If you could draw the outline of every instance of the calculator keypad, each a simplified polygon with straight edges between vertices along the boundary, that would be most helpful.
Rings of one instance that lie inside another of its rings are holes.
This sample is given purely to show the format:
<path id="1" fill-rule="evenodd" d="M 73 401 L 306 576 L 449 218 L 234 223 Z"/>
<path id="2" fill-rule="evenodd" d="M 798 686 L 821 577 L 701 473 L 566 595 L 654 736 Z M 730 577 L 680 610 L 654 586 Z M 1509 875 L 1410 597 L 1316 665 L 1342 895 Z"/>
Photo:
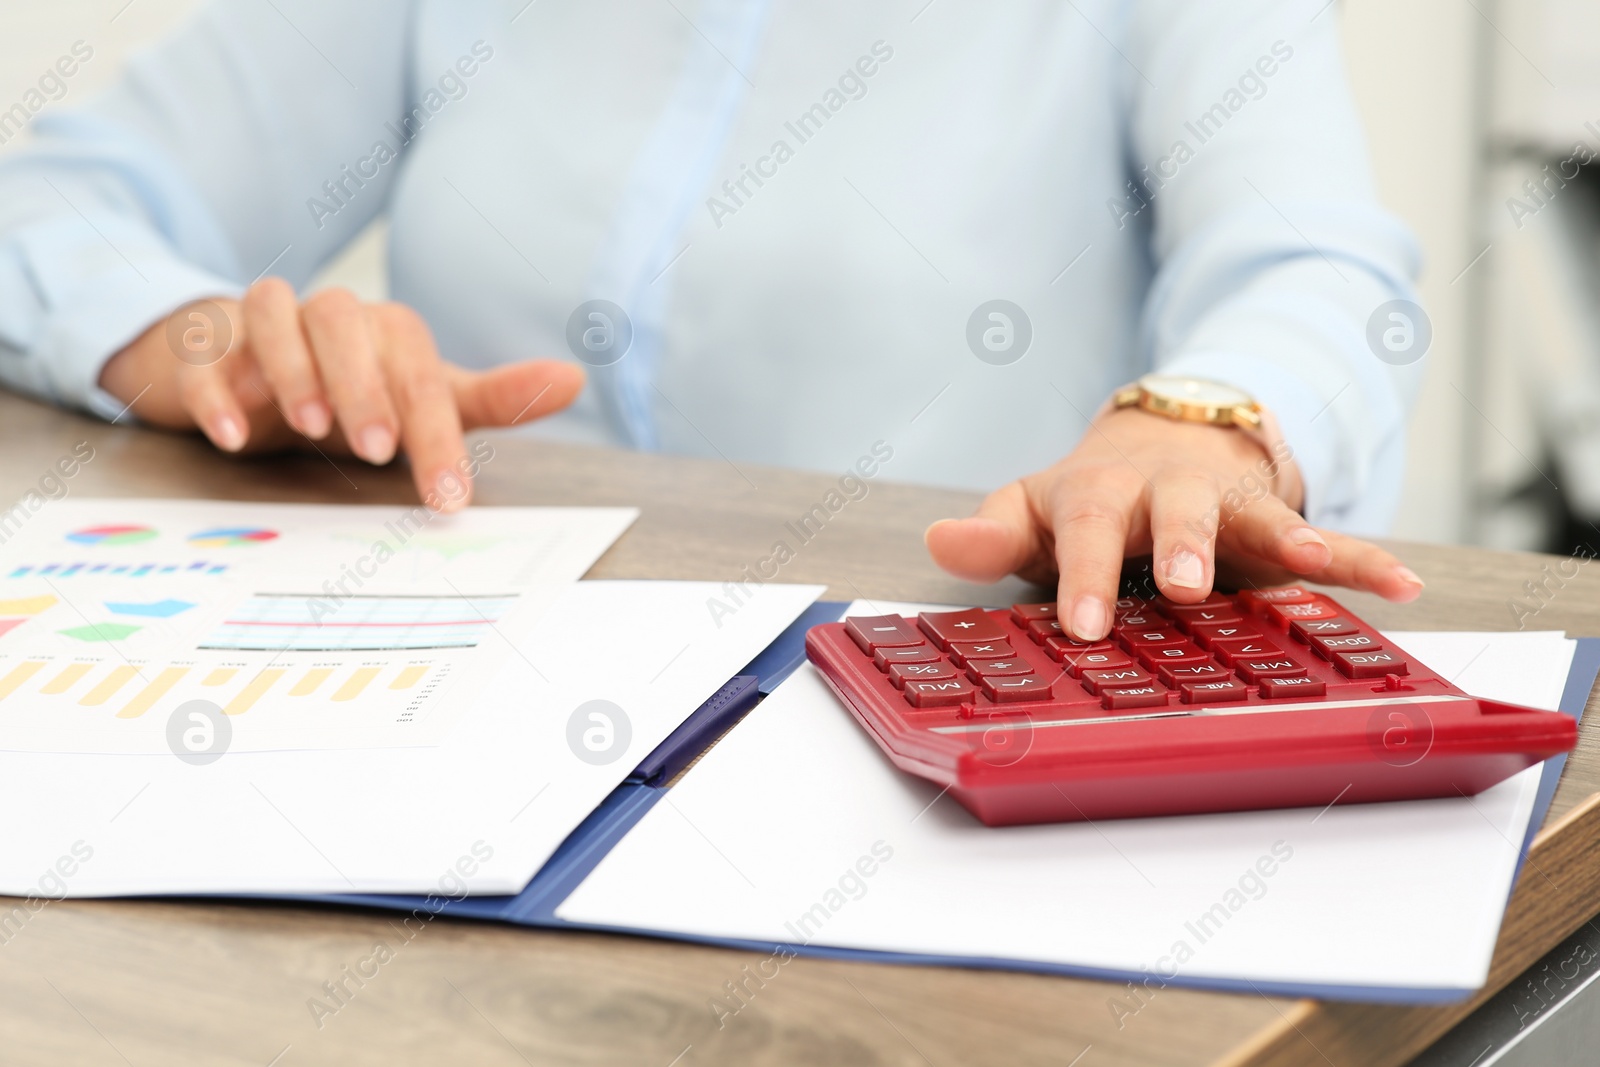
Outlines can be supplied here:
<path id="1" fill-rule="evenodd" d="M 850 637 L 912 709 L 959 709 L 962 715 L 981 713 L 984 707 L 1039 705 L 1042 713 L 1065 713 L 1078 706 L 1103 715 L 1165 707 L 1326 698 L 1331 686 L 1394 687 L 1413 672 L 1406 658 L 1328 599 L 1299 587 L 1224 597 L 1214 594 L 1195 606 L 1127 597 L 1118 601 L 1111 633 L 1102 642 L 1077 642 L 1062 630 L 1054 603 L 1016 604 L 1005 614 L 977 609 L 923 613 L 914 620 L 893 616 L 852 617 L 845 624 Z"/>

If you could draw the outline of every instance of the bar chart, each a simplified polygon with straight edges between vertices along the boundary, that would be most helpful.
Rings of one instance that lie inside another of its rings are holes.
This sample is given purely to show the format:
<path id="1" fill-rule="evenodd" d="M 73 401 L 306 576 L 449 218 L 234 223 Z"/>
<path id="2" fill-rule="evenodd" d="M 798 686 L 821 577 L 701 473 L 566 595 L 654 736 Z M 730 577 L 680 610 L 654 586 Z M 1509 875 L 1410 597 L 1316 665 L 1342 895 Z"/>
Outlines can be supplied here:
<path id="1" fill-rule="evenodd" d="M 352 663 L 274 662 L 267 656 L 229 666 L 200 662 L 156 663 L 78 660 L 45 656 L 0 658 L 0 750 L 46 752 L 163 753 L 167 748 L 165 730 L 169 716 L 187 700 L 209 700 L 234 724 L 232 747 L 241 751 L 367 747 L 430 743 L 418 727 L 445 689 L 453 664 L 447 660 L 395 659 Z"/>

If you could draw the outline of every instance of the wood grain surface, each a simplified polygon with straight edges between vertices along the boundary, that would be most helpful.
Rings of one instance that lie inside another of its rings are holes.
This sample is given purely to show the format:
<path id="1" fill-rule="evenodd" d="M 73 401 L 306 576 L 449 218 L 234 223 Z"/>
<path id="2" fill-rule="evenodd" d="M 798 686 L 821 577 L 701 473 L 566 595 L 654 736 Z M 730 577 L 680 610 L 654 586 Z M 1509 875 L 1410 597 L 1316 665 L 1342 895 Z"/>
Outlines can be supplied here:
<path id="1" fill-rule="evenodd" d="M 625 1064 L 662 1067 L 710 1064 L 1099 1065 L 1106 1064 L 1400 1064 L 1449 1027 L 1470 1005 L 1422 1009 L 1339 1004 L 1164 989 L 1119 1027 L 1107 1004 L 1118 988 L 1104 983 L 1020 974 L 794 959 L 722 1028 L 708 1003 L 758 955 L 633 937 L 538 931 L 438 919 L 402 946 L 338 1013 L 315 1023 L 306 1002 L 381 941 L 400 941 L 386 916 L 321 907 L 163 900 L 53 902 L 0 948 L 0 1065 Z M 477 496 L 485 504 L 624 504 L 642 507 L 642 518 L 592 570 L 591 577 L 735 580 L 838 480 L 833 476 L 554 445 L 521 436 L 498 435 Z M 195 439 L 106 425 L 0 394 L 0 500 L 16 500 L 80 440 L 92 444 L 96 456 L 68 484 L 71 495 L 411 504 L 407 472 L 312 454 L 240 460 L 220 456 Z M 924 553 L 920 532 L 935 518 L 966 514 L 977 500 L 969 493 L 894 485 L 892 460 L 864 498 L 849 504 L 783 568 L 779 581 L 826 583 L 832 596 L 1007 604 L 1026 590 L 1020 583 L 974 588 L 940 574 Z M 1584 731 L 1502 929 L 1490 993 L 1600 909 L 1600 755 L 1594 730 Z M 1406 608 L 1339 594 L 1371 622 L 1399 628 L 1489 630 L 1516 628 L 1511 605 L 1557 561 L 1549 557 L 1403 544 L 1394 548 L 1429 584 L 1423 599 Z M 1551 593 L 1529 626 L 1600 636 L 1600 568 L 1586 567 Z"/>

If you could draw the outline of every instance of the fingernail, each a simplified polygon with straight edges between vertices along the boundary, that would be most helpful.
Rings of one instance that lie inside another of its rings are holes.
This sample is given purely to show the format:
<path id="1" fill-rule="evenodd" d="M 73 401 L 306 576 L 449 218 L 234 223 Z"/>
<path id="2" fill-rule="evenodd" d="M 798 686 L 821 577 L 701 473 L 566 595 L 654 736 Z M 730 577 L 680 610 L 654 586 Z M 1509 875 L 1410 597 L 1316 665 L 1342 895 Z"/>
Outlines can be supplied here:
<path id="1" fill-rule="evenodd" d="M 931 535 L 933 530 L 943 525 L 958 521 L 959 520 L 948 518 L 935 521 L 927 527 L 924 533 L 924 538 L 925 544 Z"/>
<path id="2" fill-rule="evenodd" d="M 1395 572 L 1402 580 L 1419 588 L 1425 588 L 1425 584 L 1421 578 L 1412 570 L 1404 566 L 1400 566 L 1395 569 Z"/>
<path id="3" fill-rule="evenodd" d="M 1088 596 L 1081 596 L 1074 603 L 1071 615 L 1071 625 L 1073 636 L 1080 640 L 1087 641 L 1097 640 L 1104 636 L 1107 630 L 1107 611 L 1105 605 L 1098 599 Z"/>
<path id="4" fill-rule="evenodd" d="M 214 420 L 212 427 L 212 439 L 219 447 L 231 452 L 240 450 L 245 443 L 245 431 L 239 422 L 231 416 L 223 415 Z"/>
<path id="5" fill-rule="evenodd" d="M 327 406 L 319 401 L 308 401 L 295 408 L 295 421 L 301 432 L 310 437 L 320 439 L 328 433 L 331 427 L 331 416 Z"/>
<path id="6" fill-rule="evenodd" d="M 471 482 L 453 470 L 447 468 L 434 479 L 434 496 L 440 503 L 440 511 L 453 512 L 465 506 L 471 495 Z"/>
<path id="7" fill-rule="evenodd" d="M 1164 576 L 1167 584 L 1183 588 L 1200 588 L 1204 581 L 1204 565 L 1199 556 L 1187 549 L 1180 549 L 1168 559 Z"/>
<path id="8" fill-rule="evenodd" d="M 1300 546 L 1314 544 L 1327 548 L 1326 542 L 1314 528 L 1308 526 L 1304 526 L 1291 531 L 1288 536 L 1291 543 Z"/>
<path id="9" fill-rule="evenodd" d="M 374 425 L 368 427 L 360 433 L 357 445 L 357 450 L 361 457 L 372 463 L 379 464 L 387 463 L 393 457 L 395 449 L 395 438 L 392 432 L 382 425 Z"/>

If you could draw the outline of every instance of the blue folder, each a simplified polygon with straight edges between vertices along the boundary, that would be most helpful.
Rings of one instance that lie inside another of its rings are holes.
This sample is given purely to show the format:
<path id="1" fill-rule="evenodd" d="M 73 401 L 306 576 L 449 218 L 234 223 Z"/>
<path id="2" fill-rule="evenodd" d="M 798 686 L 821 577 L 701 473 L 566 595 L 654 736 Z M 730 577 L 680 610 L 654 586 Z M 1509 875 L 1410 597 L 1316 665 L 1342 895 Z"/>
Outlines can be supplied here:
<path id="1" fill-rule="evenodd" d="M 890 952 L 588 926 L 556 918 L 555 910 L 668 790 L 674 777 L 805 661 L 804 635 L 811 626 L 841 619 L 848 604 L 819 600 L 761 654 L 697 710 L 631 773 L 565 840 L 524 889 L 516 895 L 462 897 L 367 894 L 318 895 L 299 899 L 435 916 L 440 914 L 538 927 L 605 930 L 695 942 L 770 954 L 779 951 L 822 958 L 1036 972 L 1119 982 L 1146 980 L 1146 974 L 1081 966 L 993 958 Z M 1330 985 L 1177 976 L 1166 985 L 1224 991 L 1388 1003 L 1446 1003 L 1467 998 L 1473 989 Z M 1560 704 L 1561 710 L 1579 720 L 1600 669 L 1600 638 L 1580 638 Z M 1564 753 L 1545 762 L 1527 835 L 1521 845 L 1518 876 L 1536 833 L 1548 811 L 1567 758 Z"/>

